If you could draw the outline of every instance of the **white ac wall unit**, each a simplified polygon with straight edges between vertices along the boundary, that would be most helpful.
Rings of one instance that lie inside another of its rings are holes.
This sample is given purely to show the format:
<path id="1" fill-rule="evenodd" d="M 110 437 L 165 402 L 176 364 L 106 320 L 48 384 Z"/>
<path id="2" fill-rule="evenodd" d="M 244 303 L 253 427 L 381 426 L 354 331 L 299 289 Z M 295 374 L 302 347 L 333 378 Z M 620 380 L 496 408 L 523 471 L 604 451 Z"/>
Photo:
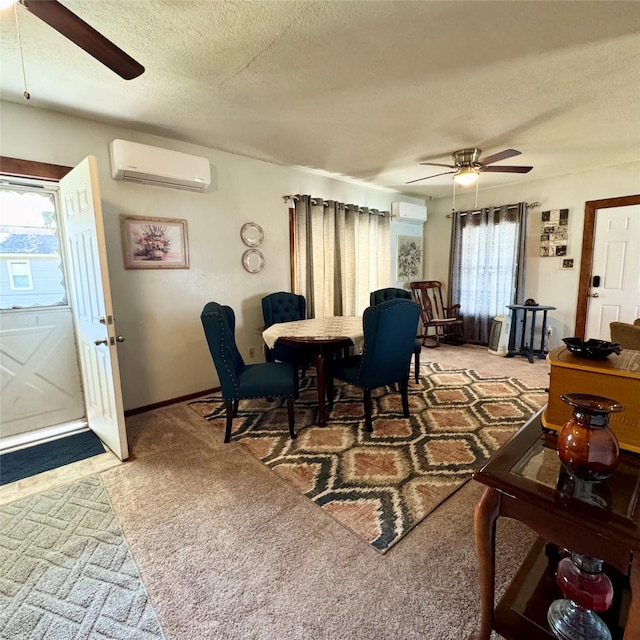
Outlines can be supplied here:
<path id="1" fill-rule="evenodd" d="M 490 328 L 490 333 L 488 349 L 489 352 L 495 355 L 506 356 L 508 352 L 508 346 L 510 334 L 511 322 L 510 316 L 506 315 L 499 315 L 494 317 Z"/>
<path id="2" fill-rule="evenodd" d="M 401 222 L 422 223 L 426 222 L 427 218 L 427 206 L 404 202 L 394 202 L 392 205 L 392 215 L 394 219 Z"/>
<path id="3" fill-rule="evenodd" d="M 161 148 L 123 140 L 115 139 L 110 144 L 110 153 L 113 179 L 195 191 L 204 191 L 211 183 L 210 162 L 205 158 Z"/>

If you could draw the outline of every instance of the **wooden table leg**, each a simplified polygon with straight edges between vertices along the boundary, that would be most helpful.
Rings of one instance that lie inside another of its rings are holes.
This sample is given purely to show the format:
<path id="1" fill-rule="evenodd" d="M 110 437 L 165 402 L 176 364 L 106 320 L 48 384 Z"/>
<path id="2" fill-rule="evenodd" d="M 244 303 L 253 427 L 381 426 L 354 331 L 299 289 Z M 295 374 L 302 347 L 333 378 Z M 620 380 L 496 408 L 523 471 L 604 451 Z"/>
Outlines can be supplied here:
<path id="1" fill-rule="evenodd" d="M 629 607 L 628 617 L 625 627 L 624 640 L 634 640 L 640 637 L 640 553 L 633 552 L 633 557 L 630 574 L 631 599 Z"/>
<path id="2" fill-rule="evenodd" d="M 316 369 L 318 397 L 318 423 L 320 427 L 325 427 L 327 422 L 326 399 L 326 374 L 324 353 L 320 350 L 315 356 L 315 360 L 314 364 Z"/>
<path id="3" fill-rule="evenodd" d="M 495 545 L 496 521 L 500 511 L 500 493 L 492 488 L 487 488 L 476 506 L 474 519 L 476 547 L 478 560 L 481 602 L 481 622 L 479 631 L 470 636 L 468 640 L 489 640 L 493 625 L 495 578 Z"/>

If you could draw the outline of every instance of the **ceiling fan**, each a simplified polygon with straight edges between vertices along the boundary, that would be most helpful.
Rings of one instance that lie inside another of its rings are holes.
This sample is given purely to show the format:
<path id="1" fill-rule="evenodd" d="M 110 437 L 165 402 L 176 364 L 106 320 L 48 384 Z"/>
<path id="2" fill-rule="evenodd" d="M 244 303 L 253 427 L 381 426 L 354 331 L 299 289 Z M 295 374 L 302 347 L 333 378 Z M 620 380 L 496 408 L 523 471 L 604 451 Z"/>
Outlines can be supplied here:
<path id="1" fill-rule="evenodd" d="M 468 186 L 475 183 L 481 172 L 522 173 L 527 173 L 532 170 L 533 166 L 515 166 L 507 165 L 489 166 L 493 163 L 522 154 L 518 151 L 513 149 L 507 149 L 480 160 L 481 150 L 476 148 L 470 148 L 452 152 L 453 165 L 427 162 L 421 162 L 422 165 L 445 167 L 453 170 L 410 181 L 406 185 L 442 175 L 453 174 L 455 182 L 461 186 Z"/>
<path id="2" fill-rule="evenodd" d="M 18 3 L 31 13 L 56 30 L 124 79 L 129 80 L 139 76 L 145 71 L 144 67 L 100 33 L 56 0 L 14 0 L 13 4 Z M 9 5 L 5 0 L 4 5 Z"/>

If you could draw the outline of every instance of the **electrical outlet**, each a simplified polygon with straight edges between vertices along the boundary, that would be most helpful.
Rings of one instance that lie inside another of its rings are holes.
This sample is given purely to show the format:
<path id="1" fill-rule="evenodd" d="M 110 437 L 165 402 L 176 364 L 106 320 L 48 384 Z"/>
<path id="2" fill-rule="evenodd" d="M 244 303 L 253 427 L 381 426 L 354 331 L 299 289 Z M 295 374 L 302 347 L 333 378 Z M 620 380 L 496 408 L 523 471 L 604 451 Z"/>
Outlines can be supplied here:
<path id="1" fill-rule="evenodd" d="M 550 327 L 547 327 L 546 332 L 547 336 L 550 337 L 552 336 L 553 330 L 552 332 L 552 327 L 548 326 Z"/>
<path id="2" fill-rule="evenodd" d="M 248 355 L 250 359 L 251 359 L 255 358 L 256 354 L 256 350 L 254 346 L 252 346 L 248 348 Z"/>

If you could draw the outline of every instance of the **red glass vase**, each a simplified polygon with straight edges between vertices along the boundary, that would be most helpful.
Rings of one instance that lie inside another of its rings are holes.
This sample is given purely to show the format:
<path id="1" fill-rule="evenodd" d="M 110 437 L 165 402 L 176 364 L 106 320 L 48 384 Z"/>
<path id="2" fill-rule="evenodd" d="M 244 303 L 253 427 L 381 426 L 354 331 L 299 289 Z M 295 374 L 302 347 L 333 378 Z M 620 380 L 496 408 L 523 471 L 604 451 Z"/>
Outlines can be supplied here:
<path id="1" fill-rule="evenodd" d="M 573 407 L 573 417 L 562 427 L 557 440 L 557 450 L 561 462 L 570 474 L 586 480 L 603 480 L 613 473 L 617 465 L 619 456 L 619 444 L 617 438 L 609 426 L 609 415 L 621 411 L 625 408 L 616 401 L 608 398 L 587 394 L 568 394 L 560 396 L 563 401 Z"/>

